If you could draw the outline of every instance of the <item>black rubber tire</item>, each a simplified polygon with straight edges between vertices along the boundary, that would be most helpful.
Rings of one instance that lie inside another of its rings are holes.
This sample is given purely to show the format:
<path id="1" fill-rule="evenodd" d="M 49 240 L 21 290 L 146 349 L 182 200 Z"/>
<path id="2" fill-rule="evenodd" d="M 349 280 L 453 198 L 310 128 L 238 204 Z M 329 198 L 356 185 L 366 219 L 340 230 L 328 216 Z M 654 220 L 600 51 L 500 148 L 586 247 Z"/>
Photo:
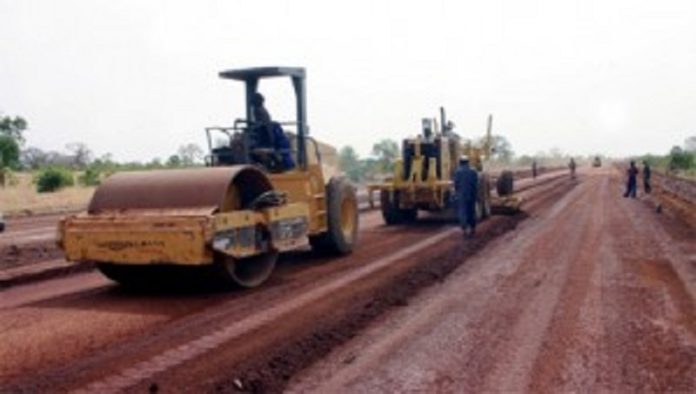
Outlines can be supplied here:
<path id="1" fill-rule="evenodd" d="M 402 215 L 402 219 L 404 224 L 412 223 L 416 221 L 418 216 L 418 210 L 416 209 L 402 209 L 401 211 Z"/>
<path id="2" fill-rule="evenodd" d="M 395 225 L 401 223 L 402 219 L 400 215 L 400 211 L 395 207 L 390 198 L 390 193 L 385 190 L 380 190 L 380 206 L 382 215 L 384 222 L 388 225 Z"/>
<path id="3" fill-rule="evenodd" d="M 417 220 L 417 209 L 402 209 L 398 207 L 399 203 L 399 192 L 395 190 L 393 201 L 390 197 L 389 191 L 385 190 L 380 190 L 380 205 L 383 218 L 387 225 L 394 225 L 411 223 Z"/>
<path id="4" fill-rule="evenodd" d="M 252 288 L 257 287 L 264 283 L 270 276 L 274 269 L 278 258 L 279 252 L 270 252 L 242 259 L 237 259 L 220 253 L 215 256 L 215 261 L 213 265 L 214 279 L 220 287 L 225 289 L 242 288 Z"/>
<path id="5" fill-rule="evenodd" d="M 490 217 L 491 213 L 491 204 L 490 179 L 486 173 L 480 173 L 479 176 L 479 197 L 478 197 L 482 207 L 481 210 L 481 218 L 484 219 Z"/>
<path id="6" fill-rule="evenodd" d="M 269 252 L 269 253 L 239 260 L 219 253 L 215 255 L 215 259 L 213 265 L 197 266 L 174 265 L 170 264 L 158 265 L 130 265 L 107 263 L 98 263 L 97 268 L 103 275 L 125 287 L 141 290 L 164 289 L 176 289 L 201 288 L 227 290 L 239 288 L 254 288 L 264 283 L 270 276 L 275 266 L 278 256 L 278 252 Z"/>
<path id="7" fill-rule="evenodd" d="M 508 170 L 502 172 L 496 183 L 496 189 L 498 196 L 503 197 L 508 196 L 512 194 L 514 190 L 514 176 L 512 172 Z"/>
<path id="8" fill-rule="evenodd" d="M 357 243 L 359 223 L 359 213 L 357 195 L 355 188 L 349 181 L 341 177 L 333 177 L 326 187 L 327 215 L 327 231 L 319 235 L 310 237 L 310 243 L 314 251 L 321 253 L 344 255 L 351 253 Z"/>

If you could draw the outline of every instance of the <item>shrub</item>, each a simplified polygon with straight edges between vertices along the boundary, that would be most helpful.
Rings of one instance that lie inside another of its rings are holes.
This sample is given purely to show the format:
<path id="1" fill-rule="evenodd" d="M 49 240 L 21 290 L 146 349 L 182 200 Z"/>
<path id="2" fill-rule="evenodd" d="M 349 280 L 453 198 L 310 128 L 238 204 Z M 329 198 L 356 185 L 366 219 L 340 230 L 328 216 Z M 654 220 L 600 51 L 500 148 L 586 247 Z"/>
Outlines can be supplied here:
<path id="1" fill-rule="evenodd" d="M 50 167 L 40 171 L 35 180 L 38 193 L 53 192 L 65 187 L 74 185 L 74 180 L 73 173 L 68 169 L 57 167 Z"/>
<path id="2" fill-rule="evenodd" d="M 677 146 L 672 148 L 670 153 L 669 166 L 670 170 L 674 171 L 677 170 L 687 170 L 691 169 L 694 165 L 694 153 L 684 150 Z"/>
<path id="3" fill-rule="evenodd" d="M 86 170 L 79 178 L 80 183 L 85 186 L 96 186 L 100 184 L 101 180 L 101 170 L 93 166 L 89 166 Z"/>
<path id="4" fill-rule="evenodd" d="M 13 187 L 18 185 L 19 180 L 12 170 L 8 167 L 2 168 L 0 166 L 0 187 Z"/>

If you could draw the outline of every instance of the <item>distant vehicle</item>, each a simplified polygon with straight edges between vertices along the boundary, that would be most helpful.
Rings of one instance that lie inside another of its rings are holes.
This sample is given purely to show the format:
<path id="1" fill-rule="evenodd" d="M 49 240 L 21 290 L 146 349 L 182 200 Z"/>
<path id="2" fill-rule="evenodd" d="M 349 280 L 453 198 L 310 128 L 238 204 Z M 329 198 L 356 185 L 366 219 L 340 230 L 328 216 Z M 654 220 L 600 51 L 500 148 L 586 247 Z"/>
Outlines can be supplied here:
<path id="1" fill-rule="evenodd" d="M 4 231 L 5 229 L 5 221 L 4 221 L 2 212 L 0 212 L 0 233 Z"/>
<path id="2" fill-rule="evenodd" d="M 596 156 L 593 161 L 592 166 L 595 167 L 601 167 L 601 160 L 599 156 Z"/>

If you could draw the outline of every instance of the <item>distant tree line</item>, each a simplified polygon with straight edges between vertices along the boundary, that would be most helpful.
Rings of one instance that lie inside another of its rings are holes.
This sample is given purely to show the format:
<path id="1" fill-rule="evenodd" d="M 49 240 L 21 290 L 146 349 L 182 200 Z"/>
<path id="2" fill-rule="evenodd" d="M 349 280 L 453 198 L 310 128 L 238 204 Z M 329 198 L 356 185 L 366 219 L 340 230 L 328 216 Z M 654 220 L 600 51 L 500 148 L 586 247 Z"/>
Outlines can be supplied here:
<path id="1" fill-rule="evenodd" d="M 342 147 L 339 152 L 339 169 L 345 173 L 348 178 L 355 182 L 359 182 L 375 180 L 392 174 L 394 170 L 394 162 L 401 157 L 401 145 L 395 141 L 390 139 L 383 139 L 373 145 L 369 156 L 361 159 L 353 147 L 349 146 Z M 510 163 L 514 157 L 514 153 L 508 140 L 504 136 L 494 135 L 491 142 L 492 152 L 491 159 L 499 162 Z M 475 141 L 461 141 L 464 143 L 473 143 L 479 146 L 484 143 L 483 138 Z"/>
<path id="2" fill-rule="evenodd" d="M 673 174 L 682 174 L 690 176 L 696 176 L 696 135 L 687 138 L 681 146 L 677 145 L 673 146 L 667 154 L 663 155 L 646 154 L 635 158 L 639 161 L 646 161 L 654 167 L 661 169 Z"/>
<path id="3" fill-rule="evenodd" d="M 204 151 L 199 145 L 191 143 L 180 146 L 177 151 L 165 159 L 155 158 L 143 162 L 139 161 L 117 162 L 110 153 L 96 157 L 91 149 L 82 142 L 68 143 L 63 151 L 45 150 L 31 146 L 25 147 L 25 134 L 30 124 L 20 116 L 6 116 L 0 113 L 0 186 L 12 186 L 13 172 L 22 171 L 35 171 L 34 181 L 39 192 L 47 192 L 74 185 L 77 172 L 77 181 L 81 184 L 89 186 L 97 185 L 104 177 L 116 172 L 138 170 L 193 167 L 203 165 Z"/>
<path id="4" fill-rule="evenodd" d="M 388 139 L 384 139 L 373 145 L 371 153 L 372 157 L 360 158 L 354 148 L 350 146 L 344 146 L 339 152 L 338 164 L 340 170 L 344 172 L 348 178 L 355 182 L 374 179 L 383 174 L 387 174 L 393 172 L 394 164 L 395 160 L 400 156 L 400 147 L 395 141 Z"/>

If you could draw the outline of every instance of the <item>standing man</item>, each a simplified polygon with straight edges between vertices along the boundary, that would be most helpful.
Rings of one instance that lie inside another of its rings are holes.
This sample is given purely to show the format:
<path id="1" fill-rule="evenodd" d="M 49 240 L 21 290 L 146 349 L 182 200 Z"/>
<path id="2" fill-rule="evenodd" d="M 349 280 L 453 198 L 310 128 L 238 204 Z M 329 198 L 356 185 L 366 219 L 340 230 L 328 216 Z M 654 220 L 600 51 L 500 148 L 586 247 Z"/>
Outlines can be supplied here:
<path id="1" fill-rule="evenodd" d="M 575 176 L 576 164 L 573 158 L 571 156 L 570 161 L 568 166 L 569 166 L 571 176 L 574 180 Z"/>
<path id="2" fill-rule="evenodd" d="M 478 192 L 478 173 L 469 167 L 469 160 L 467 156 L 461 156 L 459 162 L 459 166 L 454 175 L 454 183 L 457 202 L 457 210 L 460 225 L 465 235 L 472 237 L 475 233 L 476 221 L 476 207 Z"/>
<path id="3" fill-rule="evenodd" d="M 537 163 L 536 160 L 533 160 L 532 165 L 532 172 L 533 178 L 536 178 L 538 173 Z"/>
<path id="4" fill-rule="evenodd" d="M 646 194 L 652 193 L 651 192 L 652 188 L 651 187 L 650 181 L 651 177 L 651 169 L 647 161 L 643 161 L 643 172 L 644 190 Z"/>
<path id="5" fill-rule="evenodd" d="M 639 172 L 635 164 L 635 161 L 632 160 L 630 163 L 630 167 L 627 171 L 627 188 L 624 194 L 625 198 L 630 196 L 632 198 L 636 198 L 637 180 L 637 176 Z"/>

